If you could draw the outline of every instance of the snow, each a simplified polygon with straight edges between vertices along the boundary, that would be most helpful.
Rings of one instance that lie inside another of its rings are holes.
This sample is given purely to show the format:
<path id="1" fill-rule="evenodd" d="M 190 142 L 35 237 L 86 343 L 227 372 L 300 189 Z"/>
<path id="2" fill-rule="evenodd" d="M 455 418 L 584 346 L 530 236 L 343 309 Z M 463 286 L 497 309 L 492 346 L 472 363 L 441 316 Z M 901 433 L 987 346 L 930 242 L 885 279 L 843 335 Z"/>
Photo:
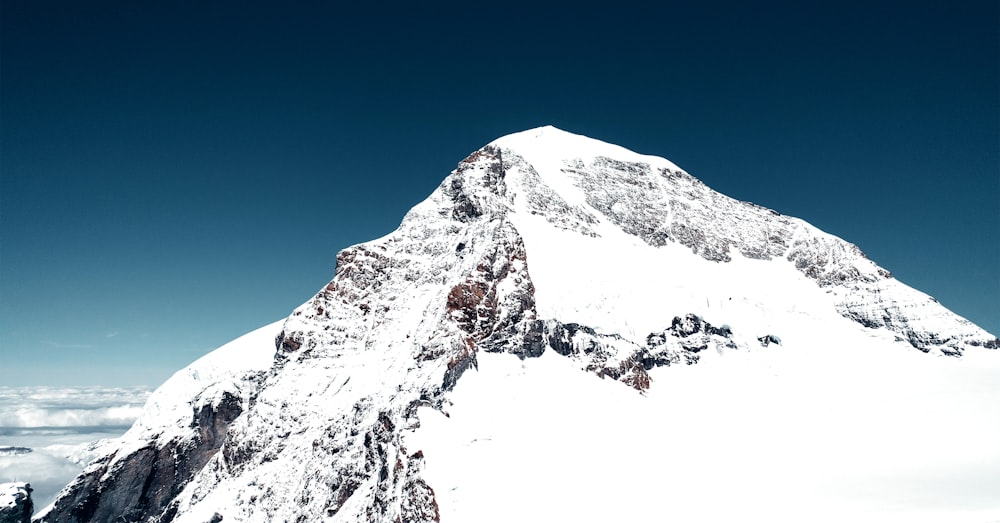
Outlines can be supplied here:
<path id="1" fill-rule="evenodd" d="M 7 483 L 0 483 L 0 509 L 7 509 L 16 507 L 17 501 L 19 497 L 27 496 L 27 483 L 23 482 L 11 482 Z"/>
<path id="2" fill-rule="evenodd" d="M 46 446 L 44 450 L 50 454 L 60 456 L 80 467 L 81 469 L 86 467 L 98 458 L 108 453 L 109 449 L 116 448 L 118 441 L 114 438 L 104 438 L 98 440 L 75 444 L 54 444 Z"/>
<path id="3" fill-rule="evenodd" d="M 258 372 L 270 368 L 274 354 L 274 340 L 284 321 L 278 321 L 257 329 L 234 340 L 211 352 L 173 375 L 151 395 L 143 411 L 131 429 L 123 438 L 143 437 L 150 434 L 160 434 L 165 427 L 176 428 L 185 428 L 189 425 L 192 408 L 192 398 L 203 404 L 214 404 L 225 390 L 238 390 L 240 377 L 247 373 Z"/>
<path id="4" fill-rule="evenodd" d="M 675 315 L 696 314 L 716 325 L 730 325 L 741 350 L 704 354 L 699 365 L 653 369 L 651 387 L 644 396 L 618 383 L 580 372 L 577 363 L 548 351 L 540 358 L 521 361 L 511 356 L 480 353 L 478 371 L 466 374 L 453 392 L 447 418 L 431 408 L 420 408 L 421 427 L 406 438 L 408 448 L 423 450 L 428 460 L 424 476 L 435 489 L 444 522 L 533 520 L 614 521 L 633 519 L 816 521 L 981 521 L 1000 517 L 1000 416 L 1000 353 L 980 352 L 961 361 L 911 351 L 886 329 L 866 329 L 842 315 L 837 306 L 847 295 L 863 300 L 867 295 L 845 288 L 825 289 L 784 259 L 749 259 L 735 252 L 727 263 L 709 261 L 676 242 L 656 247 L 613 224 L 590 205 L 569 165 L 601 156 L 679 170 L 667 161 L 547 127 L 501 138 L 494 145 L 516 151 L 561 198 L 598 216 L 594 237 L 553 226 L 541 213 L 524 212 L 526 195 L 534 190 L 523 165 L 507 169 L 507 188 L 515 197 L 511 219 L 524 242 L 539 317 L 579 323 L 641 344 L 647 334 L 664 329 Z M 946 336 L 961 328 L 951 313 L 898 281 L 881 279 L 873 295 L 890 297 Z M 793 241 L 819 241 L 825 257 L 866 278 L 878 279 L 876 265 L 850 253 L 850 245 L 799 220 L 786 219 Z M 755 338 L 774 334 L 783 344 L 760 347 Z M 763 228 L 760 221 L 734 227 Z M 723 199 L 722 204 L 738 208 L 742 203 Z"/>
<path id="5" fill-rule="evenodd" d="M 675 164 L 661 157 L 639 154 L 623 147 L 569 132 L 550 126 L 544 126 L 508 135 L 494 141 L 490 145 L 514 151 L 529 162 L 542 177 L 545 183 L 571 204 L 577 205 L 583 203 L 585 199 L 584 194 L 572 183 L 572 179 L 563 173 L 568 160 L 591 160 L 598 157 L 608 157 L 630 162 L 648 163 L 654 166 L 680 170 Z"/>
<path id="6" fill-rule="evenodd" d="M 518 215 L 515 222 L 529 252 L 528 265 L 536 291 L 538 316 L 596 326 L 631 339 L 642 339 L 650 333 L 667 327 L 675 315 L 696 314 L 716 325 L 728 324 L 739 336 L 755 337 L 781 330 L 787 317 L 774 317 L 773 311 L 788 311 L 792 316 L 826 310 L 828 320 L 839 324 L 844 319 L 835 313 L 829 296 L 789 264 L 747 259 L 737 255 L 731 263 L 721 264 L 707 261 L 681 246 L 673 244 L 655 248 L 608 225 L 600 228 L 601 238 L 592 238 L 546 226 L 541 217 Z"/>
<path id="7" fill-rule="evenodd" d="M 656 369 L 648 395 L 640 395 L 618 383 L 579 372 L 570 361 L 549 351 L 540 358 L 522 361 L 505 354 L 479 354 L 479 371 L 466 374 L 453 392 L 449 418 L 429 408 L 420 409 L 421 428 L 406 436 L 407 447 L 422 449 L 428 462 L 423 476 L 435 490 L 443 522 L 687 520 L 691 521 L 755 521 L 986 522 L 1000 517 L 1000 420 L 999 353 L 983 354 L 961 361 L 879 350 L 878 342 L 857 338 L 850 347 L 828 342 L 813 349 L 794 344 L 750 352 L 732 352 L 699 365 Z"/>

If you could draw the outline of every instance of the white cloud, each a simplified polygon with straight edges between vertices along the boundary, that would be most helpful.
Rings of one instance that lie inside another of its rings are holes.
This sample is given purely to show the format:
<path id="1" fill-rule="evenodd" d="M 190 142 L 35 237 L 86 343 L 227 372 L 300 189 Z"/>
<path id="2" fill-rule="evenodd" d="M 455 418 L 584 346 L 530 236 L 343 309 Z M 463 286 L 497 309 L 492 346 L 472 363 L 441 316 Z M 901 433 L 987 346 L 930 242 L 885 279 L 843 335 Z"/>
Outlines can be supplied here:
<path id="1" fill-rule="evenodd" d="M 23 407 L 0 413 L 0 427 L 11 428 L 42 427 L 77 427 L 100 426 L 129 426 L 138 416 L 142 409 L 142 405 L 121 405 L 113 407 L 69 409 Z"/>
<path id="2" fill-rule="evenodd" d="M 38 427 L 129 426 L 138 416 L 150 393 L 150 389 L 142 387 L 120 388 L 86 387 L 0 387 L 0 429 Z"/>
<path id="3" fill-rule="evenodd" d="M 34 490 L 33 497 L 36 503 L 36 513 L 53 501 L 59 490 L 75 477 L 96 454 L 95 441 L 119 436 L 132 424 L 141 411 L 151 391 L 145 387 L 116 388 L 94 387 L 0 387 L 0 444 L 32 448 L 33 452 L 26 454 L 0 456 L 0 482 L 19 480 L 29 482 Z"/>

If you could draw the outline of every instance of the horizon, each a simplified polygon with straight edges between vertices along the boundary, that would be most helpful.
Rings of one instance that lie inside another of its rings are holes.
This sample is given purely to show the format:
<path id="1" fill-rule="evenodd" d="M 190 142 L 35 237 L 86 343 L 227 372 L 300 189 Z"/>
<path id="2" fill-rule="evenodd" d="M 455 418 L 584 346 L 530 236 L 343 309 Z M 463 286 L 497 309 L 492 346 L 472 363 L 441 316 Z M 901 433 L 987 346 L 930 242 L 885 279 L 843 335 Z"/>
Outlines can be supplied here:
<path id="1" fill-rule="evenodd" d="M 1000 99 L 1000 34 L 995 3 L 845 3 L 834 7 L 775 2 L 756 8 L 733 2 L 721 8 L 668 5 L 638 9 L 550 11 L 460 5 L 434 11 L 406 5 L 386 13 L 360 7 L 294 6 L 278 11 L 259 5 L 177 3 L 167 6 L 118 4 L 63 5 L 5 1 L 2 22 L 2 139 L 0 207 L 0 347 L 7 357 L 0 378 L 8 386 L 156 386 L 197 358 L 241 335 L 285 317 L 330 281 L 337 251 L 393 231 L 407 210 L 429 195 L 462 158 L 503 135 L 547 125 L 669 160 L 722 194 L 791 215 L 852 243 L 901 280 L 993 334 L 1000 335 Z"/>

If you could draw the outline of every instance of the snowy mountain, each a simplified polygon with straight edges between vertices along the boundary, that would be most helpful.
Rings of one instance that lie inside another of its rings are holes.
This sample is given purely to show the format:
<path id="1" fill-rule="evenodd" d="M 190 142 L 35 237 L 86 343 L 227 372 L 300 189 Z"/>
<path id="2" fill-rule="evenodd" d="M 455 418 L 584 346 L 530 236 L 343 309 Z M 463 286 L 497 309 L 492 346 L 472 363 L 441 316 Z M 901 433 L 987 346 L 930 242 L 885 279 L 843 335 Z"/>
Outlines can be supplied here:
<path id="1" fill-rule="evenodd" d="M 374 522 L 671 519 L 712 521 L 735 515 L 741 519 L 862 521 L 970 520 L 1000 517 L 1000 503 L 988 494 L 1000 486 L 1000 416 L 996 411 L 1000 340 L 894 278 L 855 247 L 800 220 L 716 193 L 669 161 L 545 126 L 500 138 L 470 155 L 390 235 L 340 251 L 333 280 L 284 320 L 237 339 L 177 373 L 153 394 L 137 423 L 39 515 L 40 521 L 369 521 Z"/>

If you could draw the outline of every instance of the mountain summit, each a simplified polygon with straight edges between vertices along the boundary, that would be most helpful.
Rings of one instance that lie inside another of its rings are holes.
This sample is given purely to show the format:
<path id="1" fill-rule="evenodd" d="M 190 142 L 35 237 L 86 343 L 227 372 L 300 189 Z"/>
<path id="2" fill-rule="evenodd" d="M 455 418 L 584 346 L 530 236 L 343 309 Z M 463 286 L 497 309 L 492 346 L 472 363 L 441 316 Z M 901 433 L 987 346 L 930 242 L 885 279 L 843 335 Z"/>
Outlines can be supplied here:
<path id="1" fill-rule="evenodd" d="M 381 522 L 652 519 L 717 520 L 730 510 L 746 519 L 912 520 L 914 513 L 954 516 L 964 508 L 933 497 L 912 501 L 948 468 L 951 480 L 979 485 L 999 471 L 997 458 L 964 475 L 952 466 L 996 451 L 983 437 L 1000 435 L 994 416 L 971 402 L 982 396 L 948 383 L 987 383 L 996 377 L 998 339 L 896 279 L 851 244 L 790 216 L 723 196 L 670 162 L 547 126 L 502 137 L 467 156 L 430 196 L 407 213 L 396 232 L 338 253 L 334 278 L 287 318 L 236 340 L 181 370 L 153 394 L 139 420 L 109 453 L 91 464 L 39 518 L 43 521 L 358 521 Z M 935 472 L 923 490 L 874 483 L 876 477 L 923 477 L 903 470 L 915 463 Z M 965 417 L 949 410 L 956 402 L 965 405 Z M 819 515 L 800 512 L 805 507 L 822 507 Z"/>

